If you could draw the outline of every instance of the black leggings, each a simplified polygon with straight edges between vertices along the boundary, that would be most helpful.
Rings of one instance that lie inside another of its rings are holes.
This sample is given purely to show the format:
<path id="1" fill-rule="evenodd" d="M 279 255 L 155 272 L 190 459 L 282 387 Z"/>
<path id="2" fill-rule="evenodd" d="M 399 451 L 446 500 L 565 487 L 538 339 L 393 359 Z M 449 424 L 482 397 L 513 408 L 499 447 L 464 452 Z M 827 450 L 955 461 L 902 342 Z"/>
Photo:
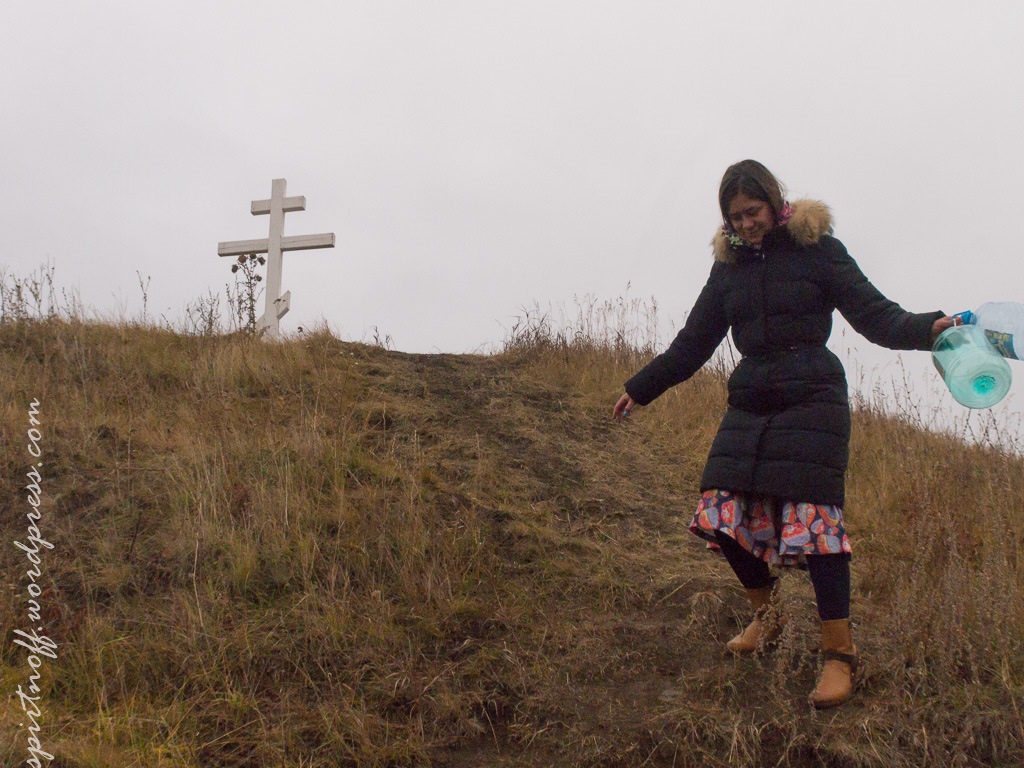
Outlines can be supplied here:
<path id="1" fill-rule="evenodd" d="M 815 593 L 819 616 L 822 621 L 850 618 L 850 557 L 849 553 L 807 555 L 806 561 Z M 732 538 L 716 531 L 716 541 L 720 546 L 723 554 L 744 587 L 748 589 L 759 589 L 770 585 L 773 581 L 767 564 L 746 550 Z"/>

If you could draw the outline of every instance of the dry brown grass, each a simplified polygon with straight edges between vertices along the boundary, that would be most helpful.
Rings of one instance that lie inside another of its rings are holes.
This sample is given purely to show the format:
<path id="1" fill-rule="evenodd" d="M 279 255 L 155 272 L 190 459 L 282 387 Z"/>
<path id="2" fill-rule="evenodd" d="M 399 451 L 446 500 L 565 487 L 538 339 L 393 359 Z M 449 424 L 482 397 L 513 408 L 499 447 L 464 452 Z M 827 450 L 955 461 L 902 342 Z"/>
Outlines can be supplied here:
<path id="1" fill-rule="evenodd" d="M 869 674 L 855 701 L 835 712 L 814 713 L 804 701 L 816 674 L 813 594 L 802 574 L 786 575 L 786 605 L 794 619 L 773 655 L 740 661 L 724 657 L 721 644 L 747 616 L 741 591 L 723 562 L 707 555 L 685 528 L 696 500 L 699 473 L 724 404 L 724 365 L 711 367 L 618 427 L 608 417 L 623 382 L 651 352 L 643 333 L 607 332 L 584 317 L 578 327 L 557 331 L 534 319 L 513 330 L 505 352 L 491 356 L 413 355 L 339 341 L 324 330 L 280 343 L 51 318 L 0 323 L 4 529 L 10 542 L 24 533 L 27 407 L 39 399 L 45 464 L 41 529 L 55 547 L 44 556 L 46 628 L 59 653 L 44 669 L 43 742 L 64 766 L 556 766 L 1007 766 L 1024 764 L 1024 564 L 1020 556 L 1024 465 L 1018 456 L 961 443 L 865 406 L 856 411 L 847 512 L 854 543 L 854 615 Z M 25 558 L 10 545 L 0 557 L 9 586 L 0 605 L 5 638 L 0 667 L 9 695 L 28 678 L 25 651 L 12 643 L 14 629 L 25 626 Z M 25 758 L 25 737 L 14 702 L 0 720 L 0 752 L 6 765 Z M 915 539 L 894 535 L 896 519 L 912 522 Z"/>

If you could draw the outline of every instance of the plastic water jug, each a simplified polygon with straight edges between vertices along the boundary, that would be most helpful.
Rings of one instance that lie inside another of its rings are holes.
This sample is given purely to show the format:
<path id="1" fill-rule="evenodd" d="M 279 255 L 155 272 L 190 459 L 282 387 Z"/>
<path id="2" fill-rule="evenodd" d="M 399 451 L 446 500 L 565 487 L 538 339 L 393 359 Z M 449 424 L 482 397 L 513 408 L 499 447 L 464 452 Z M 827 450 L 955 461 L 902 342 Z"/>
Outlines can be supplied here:
<path id="1" fill-rule="evenodd" d="M 984 329 L 978 325 L 968 324 L 948 328 L 939 335 L 932 348 L 932 361 L 956 401 L 969 408 L 985 408 L 993 406 L 1006 396 L 1012 380 L 1012 374 L 1009 364 L 989 340 Z"/>

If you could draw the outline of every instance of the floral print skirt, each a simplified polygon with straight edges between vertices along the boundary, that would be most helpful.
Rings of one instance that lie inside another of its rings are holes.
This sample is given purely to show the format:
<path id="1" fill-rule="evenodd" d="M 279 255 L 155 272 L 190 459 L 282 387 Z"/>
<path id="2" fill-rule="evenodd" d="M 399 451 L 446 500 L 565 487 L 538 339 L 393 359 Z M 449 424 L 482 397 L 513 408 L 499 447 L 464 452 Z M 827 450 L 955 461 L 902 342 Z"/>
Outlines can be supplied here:
<path id="1" fill-rule="evenodd" d="M 817 554 L 850 553 L 851 549 L 844 527 L 842 509 L 834 505 L 820 505 L 782 500 L 717 489 L 704 491 L 690 526 L 691 532 L 707 540 L 707 549 L 718 550 L 716 531 L 732 538 L 752 554 L 770 565 L 806 567 L 805 556 Z"/>

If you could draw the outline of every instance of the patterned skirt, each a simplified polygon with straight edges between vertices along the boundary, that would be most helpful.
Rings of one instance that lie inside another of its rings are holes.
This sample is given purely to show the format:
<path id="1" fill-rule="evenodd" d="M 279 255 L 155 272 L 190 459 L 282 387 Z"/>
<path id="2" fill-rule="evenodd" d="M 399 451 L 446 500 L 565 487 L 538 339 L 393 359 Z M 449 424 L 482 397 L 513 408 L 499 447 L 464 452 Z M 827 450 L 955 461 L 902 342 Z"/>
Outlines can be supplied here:
<path id="1" fill-rule="evenodd" d="M 732 538 L 752 554 L 770 565 L 806 567 L 805 556 L 819 554 L 852 553 L 844 527 L 842 509 L 834 505 L 820 505 L 788 501 L 716 489 L 704 491 L 690 526 L 691 532 L 707 540 L 707 549 L 718 550 L 716 531 Z"/>

